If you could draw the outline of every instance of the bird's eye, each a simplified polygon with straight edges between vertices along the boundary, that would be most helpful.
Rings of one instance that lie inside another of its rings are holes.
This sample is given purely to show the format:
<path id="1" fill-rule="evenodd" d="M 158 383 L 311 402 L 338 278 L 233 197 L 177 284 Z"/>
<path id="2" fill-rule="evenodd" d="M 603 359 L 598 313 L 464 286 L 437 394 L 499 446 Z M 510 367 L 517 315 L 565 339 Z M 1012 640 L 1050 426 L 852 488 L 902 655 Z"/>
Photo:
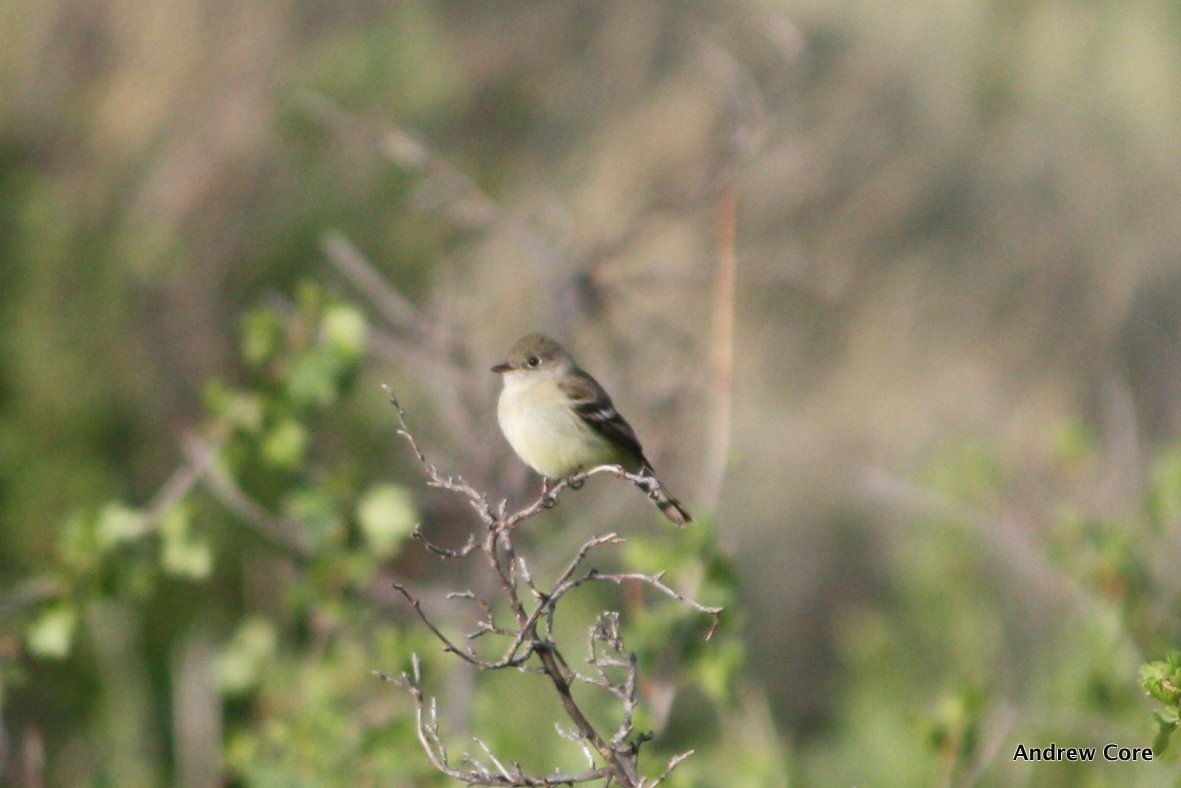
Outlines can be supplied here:
<path id="1" fill-rule="evenodd" d="M 540 358 L 536 355 L 527 357 L 526 362 L 527 366 L 531 368 L 536 368 L 540 363 Z"/>

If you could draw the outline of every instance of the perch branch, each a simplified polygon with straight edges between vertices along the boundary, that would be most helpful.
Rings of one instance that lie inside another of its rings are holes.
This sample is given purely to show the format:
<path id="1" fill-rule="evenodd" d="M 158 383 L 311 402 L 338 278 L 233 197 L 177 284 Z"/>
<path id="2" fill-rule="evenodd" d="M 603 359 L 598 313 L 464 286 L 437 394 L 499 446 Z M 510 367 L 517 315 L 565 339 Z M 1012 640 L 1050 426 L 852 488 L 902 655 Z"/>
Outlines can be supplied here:
<path id="1" fill-rule="evenodd" d="M 647 780 L 638 773 L 638 751 L 654 734 L 634 731 L 638 678 L 637 658 L 625 648 L 616 612 L 603 612 L 590 633 L 589 676 L 571 669 L 557 644 L 550 637 L 557 605 L 568 593 L 589 582 L 641 583 L 712 618 L 707 640 L 716 630 L 723 609 L 700 604 L 664 583 L 663 574 L 603 573 L 584 565 L 594 549 L 624 542 L 616 532 L 588 538 L 550 584 L 539 585 L 512 541 L 517 527 L 525 520 L 555 505 L 566 488 L 578 488 L 590 475 L 609 473 L 628 480 L 649 496 L 657 495 L 660 483 L 653 477 L 631 473 L 616 465 L 602 465 L 551 484 L 535 501 L 509 513 L 506 500 L 493 507 L 487 497 L 458 476 L 445 476 L 428 461 L 406 424 L 405 415 L 392 391 L 386 388 L 399 422 L 398 434 L 406 440 L 431 486 L 452 491 L 466 500 L 485 526 L 482 539 L 473 535 L 457 550 L 432 545 L 417 528 L 414 536 L 431 552 L 449 559 L 463 558 L 477 551 L 482 554 L 511 616 L 512 624 L 496 623 L 492 602 L 473 591 L 452 592 L 448 597 L 477 604 L 482 614 L 474 630 L 465 636 L 469 643 L 491 634 L 508 640 L 498 658 L 483 656 L 472 647 L 458 645 L 424 610 L 421 601 L 402 584 L 393 585 L 447 652 L 482 670 L 514 669 L 546 675 L 575 729 L 561 734 L 579 744 L 591 763 L 585 772 L 544 775 L 525 774 L 518 764 L 503 761 L 479 738 L 474 739 L 481 754 L 464 753 L 465 770 L 451 764 L 439 736 L 435 700 L 425 701 L 417 655 L 413 658 L 411 674 L 402 674 L 397 682 L 409 690 L 415 705 L 419 738 L 433 766 L 447 775 L 470 785 L 559 785 L 605 779 L 610 783 L 645 788 L 661 783 L 691 751 L 673 757 L 657 780 Z M 599 732 L 573 696 L 572 685 L 578 681 L 597 687 L 622 703 L 622 717 L 609 739 Z"/>

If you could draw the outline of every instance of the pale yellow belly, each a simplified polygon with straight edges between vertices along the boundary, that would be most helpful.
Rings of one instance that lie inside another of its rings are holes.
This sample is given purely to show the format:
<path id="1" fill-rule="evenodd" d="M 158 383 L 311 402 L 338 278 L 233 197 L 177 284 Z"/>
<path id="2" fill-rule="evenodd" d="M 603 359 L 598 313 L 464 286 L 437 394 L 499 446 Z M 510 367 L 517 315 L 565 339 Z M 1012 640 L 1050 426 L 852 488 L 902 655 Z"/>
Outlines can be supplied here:
<path id="1" fill-rule="evenodd" d="M 507 440 L 520 458 L 537 472 L 552 479 L 560 479 L 580 469 L 616 461 L 613 445 L 585 424 L 575 411 L 562 402 L 552 405 L 539 403 L 525 392 L 518 392 L 516 396 L 502 396 L 498 404 L 498 420 Z"/>

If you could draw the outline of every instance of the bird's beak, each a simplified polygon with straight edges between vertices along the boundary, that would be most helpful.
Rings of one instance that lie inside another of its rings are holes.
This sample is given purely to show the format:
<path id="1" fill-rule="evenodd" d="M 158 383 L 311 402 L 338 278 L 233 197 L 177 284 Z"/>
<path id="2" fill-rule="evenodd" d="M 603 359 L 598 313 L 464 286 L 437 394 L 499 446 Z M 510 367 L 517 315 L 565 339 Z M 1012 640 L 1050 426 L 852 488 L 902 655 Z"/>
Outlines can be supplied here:
<path id="1" fill-rule="evenodd" d="M 503 362 L 492 367 L 490 370 L 496 373 L 504 373 L 512 371 L 513 367 L 507 362 Z"/>

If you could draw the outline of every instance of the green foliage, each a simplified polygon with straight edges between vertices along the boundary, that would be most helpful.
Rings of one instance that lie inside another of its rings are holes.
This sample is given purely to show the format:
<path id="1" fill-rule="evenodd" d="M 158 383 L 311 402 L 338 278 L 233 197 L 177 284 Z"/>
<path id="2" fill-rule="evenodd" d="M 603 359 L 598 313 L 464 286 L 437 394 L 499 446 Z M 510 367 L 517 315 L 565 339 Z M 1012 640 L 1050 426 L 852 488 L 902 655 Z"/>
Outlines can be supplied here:
<path id="1" fill-rule="evenodd" d="M 452 51 L 440 35 L 440 23 L 429 4 L 420 0 L 409 0 L 391 6 L 370 23 L 342 31 L 318 43 L 307 59 L 305 80 L 311 88 L 344 101 L 348 105 L 374 102 L 374 85 L 383 85 L 390 95 L 376 98 L 412 118 L 420 118 L 450 99 L 461 86 L 457 53 Z M 400 75 L 400 79 L 389 79 L 392 74 Z"/>
<path id="2" fill-rule="evenodd" d="M 1163 754 L 1167 749 L 1171 736 L 1181 724 L 1181 651 L 1173 651 L 1163 660 L 1146 663 L 1140 670 L 1140 683 L 1147 693 L 1165 707 L 1156 711 L 1155 716 L 1158 726 L 1158 732 L 1152 746 L 1154 753 Z"/>
<path id="3" fill-rule="evenodd" d="M 988 693 L 981 687 L 970 684 L 947 692 L 937 699 L 933 710 L 924 715 L 918 722 L 919 733 L 926 739 L 926 745 L 940 761 L 956 765 L 973 763 L 980 755 L 982 727 L 987 706 Z"/>
<path id="4" fill-rule="evenodd" d="M 215 675 L 219 690 L 227 697 L 247 696 L 261 685 L 276 657 L 278 635 L 274 625 L 266 619 L 254 617 L 241 621 L 231 639 L 222 650 L 215 664 Z"/>
<path id="5" fill-rule="evenodd" d="M 314 660 L 297 634 L 311 626 L 347 631 L 360 620 L 372 618 L 363 602 L 379 561 L 396 557 L 416 518 L 416 505 L 400 486 L 370 483 L 366 494 L 347 457 L 338 458 L 335 472 L 325 454 L 312 455 L 323 413 L 340 408 L 365 358 L 367 323 L 359 310 L 305 284 L 291 306 L 254 308 L 242 319 L 242 357 L 248 377 L 244 386 L 212 382 L 205 391 L 209 415 L 196 449 L 157 504 L 144 509 L 116 501 L 71 515 L 58 531 L 54 581 L 22 617 L 23 643 L 33 660 L 86 660 L 79 648 L 100 637 L 87 627 L 105 626 L 102 599 L 128 598 L 152 605 L 175 594 L 207 598 L 203 606 L 226 604 L 208 593 L 239 572 L 254 573 L 285 554 L 298 562 L 268 590 L 270 611 L 222 607 L 217 618 L 239 621 L 215 660 L 217 690 L 229 708 L 249 709 L 303 671 L 313 671 Z M 242 761 L 242 752 L 277 753 L 299 739 L 279 714 L 230 718 L 227 758 L 231 771 L 251 780 L 284 782 L 281 760 L 268 767 L 262 754 Z M 348 664 L 355 670 L 370 670 L 390 652 L 366 653 L 393 630 L 381 624 L 350 640 Z M 233 515 L 214 506 L 200 483 L 206 465 L 221 482 L 209 490 Z M 324 711 L 292 717 L 308 724 L 307 735 L 323 735 Z M 340 705 L 332 731 L 352 729 L 356 711 Z M 184 633 L 188 616 L 172 614 L 159 633 Z M 372 678 L 366 672 L 363 684 L 354 674 L 350 692 L 373 695 Z M 226 527 L 238 516 L 263 540 L 252 544 L 248 532 Z M 331 601 L 345 592 L 355 600 L 345 605 Z M 323 683 L 338 665 L 320 666 Z M 320 751 L 344 758 L 347 751 L 324 748 Z M 353 544 L 359 532 L 366 548 L 358 551 Z M 287 778 L 308 774 L 302 765 Z M 377 769 L 383 759 L 377 756 L 368 762 Z M 20 682 L 17 693 L 34 689 Z"/>
<path id="6" fill-rule="evenodd" d="M 881 785 L 971 781 L 1063 784 L 1092 780 L 1152 784 L 1169 774 L 1167 740 L 1176 727 L 1178 695 L 1171 691 L 1181 657 L 1145 664 L 1139 669 L 1140 685 L 1165 707 L 1155 713 L 1156 738 L 1151 740 L 1136 689 L 1137 663 L 1177 635 L 1175 616 L 1181 594 L 1171 562 L 1158 559 L 1169 552 L 1167 533 L 1154 523 L 1167 508 L 1171 450 L 1166 452 L 1142 499 L 1122 512 L 1095 512 L 1086 506 L 1094 475 L 1103 471 L 1098 444 L 1084 427 L 1072 427 L 1050 437 L 1048 462 L 1018 480 L 987 441 L 971 438 L 934 455 L 922 490 L 932 504 L 893 547 L 882 604 L 865 604 L 845 615 L 838 656 L 849 679 L 840 687 L 843 726 L 838 737 L 806 757 L 806 774 L 842 782 L 862 782 L 871 778 L 862 763 L 891 776 Z M 1120 762 L 1027 762 L 1013 757 L 1017 746 L 1102 746 L 1111 741 L 1127 747 L 1153 747 L 1153 763 L 1139 763 L 1133 772 Z M 1021 492 L 1033 485 L 1040 493 L 1026 502 Z"/>
<path id="7" fill-rule="evenodd" d="M 298 786 L 376 784 L 432 784 L 430 768 L 418 750 L 412 720 L 396 688 L 379 683 L 373 674 L 374 664 L 395 664 L 410 646 L 389 624 L 377 624 L 377 634 L 341 630 L 320 648 L 306 654 L 283 652 L 267 656 L 263 652 L 274 644 L 259 624 L 248 624 L 252 632 L 234 640 L 241 643 L 244 675 L 252 688 L 250 702 L 266 712 L 245 725 L 234 725 L 227 735 L 224 753 L 228 775 L 246 784 Z M 244 640 L 261 640 L 253 645 Z"/>
<path id="8" fill-rule="evenodd" d="M 644 535 L 630 537 L 623 549 L 623 561 L 630 571 L 662 576 L 666 583 L 709 605 L 727 609 L 713 632 L 710 618 L 698 614 L 688 615 L 685 607 L 663 600 L 636 610 L 629 620 L 629 644 L 641 655 L 643 671 L 691 693 L 701 693 L 711 706 L 723 707 L 733 700 L 737 681 L 745 661 L 745 649 L 739 635 L 743 627 L 737 576 L 732 560 L 719 549 L 712 522 L 706 517 L 691 527 L 657 537 Z"/>
<path id="9" fill-rule="evenodd" d="M 377 557 L 387 557 L 393 554 L 406 537 L 410 535 L 415 525 L 416 511 L 412 497 L 406 489 L 398 485 L 382 484 L 373 487 L 364 493 L 357 504 L 356 517 L 362 534 L 371 550 Z"/>
<path id="10" fill-rule="evenodd" d="M 149 638 L 170 652 L 195 633 L 219 643 L 212 661 L 212 686 L 224 719 L 223 759 L 226 778 L 249 785 L 428 784 L 438 779 L 417 742 L 413 711 L 401 690 L 378 683 L 372 672 L 403 670 L 412 650 L 423 656 L 423 673 L 433 678 L 468 667 L 452 663 L 416 619 L 408 626 L 391 618 L 375 585 L 385 566 L 401 559 L 420 515 L 411 487 L 361 472 L 347 452 L 334 454 L 326 434 L 335 428 L 366 355 L 367 322 L 359 309 L 304 284 L 290 303 L 253 308 L 240 320 L 242 382 L 211 381 L 204 390 L 208 417 L 188 457 L 153 503 L 143 508 L 116 501 L 71 515 L 59 530 L 53 585 L 22 617 L 22 640 L 36 676 L 38 662 L 88 661 L 93 648 L 119 655 L 130 645 L 126 639 L 109 642 L 107 627 L 126 627 L 126 602 L 167 612 Z M 636 651 L 650 695 L 637 709 L 637 723 L 667 730 L 651 746 L 664 759 L 692 746 L 709 758 L 711 740 L 721 746 L 726 726 L 743 721 L 734 697 L 744 659 L 735 568 L 718 545 L 710 522 L 692 528 L 639 535 L 629 540 L 619 559 L 627 571 L 660 575 L 669 588 L 729 608 L 712 634 L 710 617 L 652 589 L 633 595 L 643 585 L 594 583 L 581 586 L 556 621 L 556 636 L 576 655 L 589 623 L 606 608 L 619 607 L 628 646 Z M 440 697 L 440 705 L 472 703 L 473 723 L 502 757 L 579 770 L 582 749 L 553 737 L 553 724 L 570 725 L 550 688 L 535 674 L 512 671 L 501 679 L 478 678 L 473 699 Z M 618 698 L 592 688 L 578 691 L 592 718 L 608 732 L 621 722 Z M 255 576 L 266 580 L 238 605 L 212 592 L 228 583 L 250 588 Z M 111 773 L 138 780 L 151 767 L 113 763 Z M 747 750 L 748 762 L 767 768 L 766 743 Z M 125 716 L 138 701 L 127 694 L 109 713 Z M 678 700 L 656 717 L 649 704 L 661 696 Z M 187 613 L 172 606 L 183 597 Z"/>
<path id="11" fill-rule="evenodd" d="M 76 609 L 64 600 L 46 606 L 28 625 L 25 630 L 25 640 L 30 653 L 40 658 L 63 659 L 68 656 L 72 648 L 78 623 Z"/>
<path id="12" fill-rule="evenodd" d="M 213 568 L 213 549 L 208 539 L 198 531 L 194 524 L 192 506 L 185 501 L 181 501 L 167 509 L 160 517 L 158 529 L 162 543 L 160 558 L 161 566 L 164 572 L 179 579 L 202 581 L 208 578 Z"/>
<path id="13" fill-rule="evenodd" d="M 206 391 L 210 417 L 204 432 L 222 445 L 210 448 L 210 461 L 239 486 L 250 489 L 262 484 L 261 496 L 274 501 L 290 527 L 285 537 L 293 548 L 320 550 L 345 543 L 348 521 L 337 498 L 320 485 L 311 484 L 305 470 L 315 415 L 338 403 L 354 378 L 364 353 L 365 322 L 356 308 L 330 300 L 315 286 L 301 287 L 293 314 L 284 321 L 273 308 L 254 309 L 242 320 L 242 355 L 255 376 L 252 387 L 236 388 L 213 382 Z M 96 588 L 106 594 L 135 589 L 139 595 L 151 594 L 162 576 L 198 582 L 208 579 L 227 544 L 216 546 L 195 518 L 198 509 L 191 485 L 178 500 L 167 500 L 157 511 L 141 510 L 116 501 L 69 518 L 60 531 L 58 545 L 63 599 Z"/>
<path id="14" fill-rule="evenodd" d="M 1177 213 L 1179 87 L 1174 3 L 739 3 L 465 4 L 412 0 L 388 4 L 167 4 L 75 4 L 12 0 L 0 33 L 0 695 L 5 765 L 46 758 L 45 784 L 172 784 L 183 764 L 180 659 L 190 640 L 250 653 L 254 623 L 270 631 L 270 660 L 241 689 L 216 696 L 227 734 L 222 779 L 238 784 L 428 784 L 402 698 L 365 674 L 373 666 L 395 673 L 414 649 L 439 689 L 453 678 L 435 650 L 380 593 L 391 570 L 432 586 L 454 569 L 405 548 L 412 523 L 443 516 L 391 459 L 382 397 L 351 395 L 368 350 L 366 318 L 353 306 L 297 281 L 324 266 L 324 228 L 339 227 L 409 299 L 434 338 L 489 338 L 509 321 L 556 318 L 569 329 L 657 337 L 630 358 L 649 371 L 651 347 L 704 345 L 718 172 L 738 174 L 740 259 L 734 463 L 726 498 L 749 509 L 724 525 L 740 552 L 762 528 L 797 546 L 831 499 L 857 513 L 858 551 L 826 535 L 806 548 L 840 553 L 814 587 L 792 576 L 751 578 L 774 601 L 760 620 L 744 621 L 731 575 L 688 530 L 671 539 L 639 537 L 622 550 L 625 570 L 666 571 L 670 585 L 729 608 L 719 633 L 704 644 L 705 622 L 646 591 L 580 588 L 577 613 L 618 609 L 648 671 L 677 693 L 657 754 L 682 742 L 699 748 L 672 783 L 782 785 L 793 766 L 805 784 L 1175 784 L 1175 764 L 1109 768 L 1011 764 L 1011 744 L 1111 737 L 1141 743 L 1155 710 L 1162 748 L 1174 726 L 1172 704 L 1136 686 L 1137 666 L 1162 691 L 1179 641 L 1176 536 L 1181 515 L 1181 448 L 1164 446 L 1141 478 L 1133 449 L 1176 435 L 1176 304 L 1152 313 L 1136 303 L 1168 269 L 1169 233 Z M 861 497 L 861 470 L 882 463 L 921 491 L 902 514 Z M 1103 428 L 1068 420 L 1037 434 L 1069 401 L 1103 391 Z M 733 690 L 746 659 L 779 716 L 782 738 L 761 703 Z M 694 392 L 709 372 L 689 364 L 651 390 Z M 785 663 L 778 645 L 803 643 L 811 654 L 763 683 L 762 669 Z M 928 451 L 933 439 L 943 448 L 915 475 L 888 462 Z M 1160 345 L 1118 350 L 1138 318 Z M 269 292 L 240 322 L 240 367 L 226 353 L 235 316 Z M 382 327 L 403 338 L 422 326 L 382 311 Z M 507 693 L 481 686 L 492 723 Z M 742 628 L 772 646 L 743 654 Z M 964 423 L 979 433 L 960 443 L 943 431 Z M 473 384 L 455 398 L 465 405 L 488 393 Z M 741 161 L 726 161 L 724 140 L 740 140 Z M 460 437 L 434 457 L 464 457 Z M 542 738 L 515 733 L 531 757 Z M 831 477 L 797 472 L 831 463 Z M 117 762 L 142 762 L 129 780 Z"/>
<path id="15" fill-rule="evenodd" d="M 1154 465 L 1152 472 L 1152 481 L 1146 501 L 1146 513 L 1149 523 L 1156 532 L 1160 533 L 1176 527 L 1181 521 L 1181 444 L 1164 452 Z"/>

